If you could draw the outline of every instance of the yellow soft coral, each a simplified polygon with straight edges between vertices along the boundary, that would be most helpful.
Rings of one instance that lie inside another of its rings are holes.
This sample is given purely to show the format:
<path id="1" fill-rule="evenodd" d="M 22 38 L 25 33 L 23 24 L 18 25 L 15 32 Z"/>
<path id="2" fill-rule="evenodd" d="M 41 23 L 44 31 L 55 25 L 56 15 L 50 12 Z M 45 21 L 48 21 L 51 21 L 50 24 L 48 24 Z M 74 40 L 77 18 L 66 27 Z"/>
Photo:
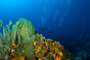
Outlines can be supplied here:
<path id="1" fill-rule="evenodd" d="M 44 60 L 44 58 L 40 58 L 39 60 Z"/>
<path id="2" fill-rule="evenodd" d="M 63 55 L 63 53 L 61 51 L 57 53 L 60 55 L 61 58 Z"/>
<path id="3" fill-rule="evenodd" d="M 55 60 L 61 60 L 61 58 L 57 57 L 56 56 Z"/>
<path id="4" fill-rule="evenodd" d="M 32 43 L 34 44 L 35 46 L 37 42 L 38 41 L 36 41 Z"/>

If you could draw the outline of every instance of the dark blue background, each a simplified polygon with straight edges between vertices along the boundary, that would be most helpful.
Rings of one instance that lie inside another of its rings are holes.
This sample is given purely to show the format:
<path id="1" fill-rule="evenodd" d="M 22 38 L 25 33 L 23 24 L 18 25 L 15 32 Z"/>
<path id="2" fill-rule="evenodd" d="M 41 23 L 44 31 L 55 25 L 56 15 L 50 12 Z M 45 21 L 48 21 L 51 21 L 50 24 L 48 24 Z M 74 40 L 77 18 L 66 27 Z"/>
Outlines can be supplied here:
<path id="1" fill-rule="evenodd" d="M 64 41 L 77 40 L 83 40 L 88 39 L 89 36 L 90 38 L 90 0 L 0 0 L 0 19 L 3 20 L 3 26 L 7 25 L 11 19 L 14 25 L 17 20 L 18 22 L 18 19 L 22 17 L 23 18 L 25 18 L 31 21 L 38 33 L 41 34 L 47 38 L 50 38 L 57 41 L 61 41 L 62 43 L 62 41 L 66 42 Z M 44 23 L 41 20 L 41 19 L 43 16 L 46 20 L 46 22 Z M 59 20 L 62 18 L 64 20 Z M 43 27 L 42 24 L 43 24 L 45 25 Z M 59 25 L 59 24 L 61 24 L 60 28 Z M 53 20 L 54 18 L 55 16 L 55 20 Z M 1 28 L 0 31 L 2 31 Z"/>

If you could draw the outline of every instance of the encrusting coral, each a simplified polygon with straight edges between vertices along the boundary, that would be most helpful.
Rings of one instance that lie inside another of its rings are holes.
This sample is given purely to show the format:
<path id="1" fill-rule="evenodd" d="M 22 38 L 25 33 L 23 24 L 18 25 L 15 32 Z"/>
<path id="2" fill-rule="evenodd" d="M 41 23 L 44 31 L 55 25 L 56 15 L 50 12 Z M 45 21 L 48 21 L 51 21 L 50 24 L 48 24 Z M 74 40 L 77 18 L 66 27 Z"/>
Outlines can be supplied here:
<path id="1" fill-rule="evenodd" d="M 34 28 L 30 21 L 25 19 L 26 18 L 20 18 L 19 21 L 16 22 L 16 24 L 14 24 L 12 30 L 9 29 L 11 28 L 9 28 L 12 23 L 10 20 L 9 25 L 7 25 L 8 29 L 5 28 L 7 27 L 3 27 L 3 36 L 0 32 L 0 60 L 2 59 L 3 60 L 7 59 L 10 60 L 63 60 L 61 59 L 66 60 L 71 60 L 72 54 L 69 53 L 65 51 L 63 46 L 58 42 L 54 41 L 51 39 L 46 39 L 43 35 L 39 35 Z M 4 50 L 1 50 L 2 49 Z"/>

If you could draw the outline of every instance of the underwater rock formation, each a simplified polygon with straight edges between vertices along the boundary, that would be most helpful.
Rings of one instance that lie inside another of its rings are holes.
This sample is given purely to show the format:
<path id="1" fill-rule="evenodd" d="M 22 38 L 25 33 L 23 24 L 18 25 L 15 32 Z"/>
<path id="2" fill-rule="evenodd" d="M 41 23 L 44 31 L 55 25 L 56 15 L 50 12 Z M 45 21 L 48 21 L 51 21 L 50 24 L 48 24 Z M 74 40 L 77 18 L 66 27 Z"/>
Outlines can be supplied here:
<path id="1" fill-rule="evenodd" d="M 3 36 L 0 32 L 0 60 L 2 59 L 3 60 L 7 59 L 10 60 L 32 60 L 30 59 L 35 60 L 63 60 L 61 59 L 66 60 L 71 60 L 71 56 L 72 57 L 74 56 L 70 53 L 66 51 L 65 50 L 63 46 L 58 42 L 54 41 L 51 39 L 46 39 L 42 34 L 40 35 L 37 33 L 30 21 L 25 19 L 26 18 L 20 18 L 19 21 L 16 22 L 16 24 L 14 24 L 12 30 L 9 29 L 11 21 L 10 21 L 8 26 L 7 24 L 8 29 L 7 30 L 4 26 L 3 29 Z"/>

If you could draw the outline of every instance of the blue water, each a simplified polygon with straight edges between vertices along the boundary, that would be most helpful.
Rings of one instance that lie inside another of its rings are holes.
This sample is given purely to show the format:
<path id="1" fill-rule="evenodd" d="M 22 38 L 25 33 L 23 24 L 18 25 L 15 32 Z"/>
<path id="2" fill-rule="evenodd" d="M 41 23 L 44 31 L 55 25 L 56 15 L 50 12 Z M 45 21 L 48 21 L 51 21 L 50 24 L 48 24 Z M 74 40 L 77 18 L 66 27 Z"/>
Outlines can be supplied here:
<path id="1" fill-rule="evenodd" d="M 82 42 L 84 40 L 90 39 L 89 36 L 90 38 L 90 0 L 81 0 L 83 1 L 79 0 L 0 0 L 0 19 L 3 20 L 3 26 L 7 25 L 9 23 L 10 19 L 14 25 L 16 21 L 18 21 L 19 18 L 25 18 L 31 21 L 38 33 L 41 34 L 47 38 L 53 39 L 54 41 L 58 41 L 62 43 L 60 44 L 66 44 L 66 43 L 71 41 L 80 40 Z M 0 29 L 1 32 L 3 30 L 1 29 Z"/>

